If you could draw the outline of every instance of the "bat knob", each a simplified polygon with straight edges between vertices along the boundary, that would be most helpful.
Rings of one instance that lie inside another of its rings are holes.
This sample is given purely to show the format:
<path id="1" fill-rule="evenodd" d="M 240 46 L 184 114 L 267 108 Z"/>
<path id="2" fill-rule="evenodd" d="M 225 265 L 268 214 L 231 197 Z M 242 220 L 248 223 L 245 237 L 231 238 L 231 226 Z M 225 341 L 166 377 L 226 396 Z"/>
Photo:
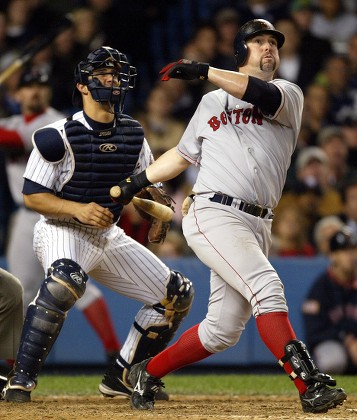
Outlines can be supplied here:
<path id="1" fill-rule="evenodd" d="M 110 192 L 110 196 L 115 199 L 120 197 L 121 193 L 121 189 L 120 187 L 116 185 L 116 186 L 111 187 Z"/>

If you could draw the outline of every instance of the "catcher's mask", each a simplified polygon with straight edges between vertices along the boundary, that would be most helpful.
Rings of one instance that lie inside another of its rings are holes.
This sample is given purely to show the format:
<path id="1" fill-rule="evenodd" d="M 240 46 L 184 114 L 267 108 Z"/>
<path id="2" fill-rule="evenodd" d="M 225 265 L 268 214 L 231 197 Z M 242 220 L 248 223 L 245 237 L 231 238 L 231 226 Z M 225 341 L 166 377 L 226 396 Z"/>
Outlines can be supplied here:
<path id="1" fill-rule="evenodd" d="M 74 75 L 75 83 L 79 83 L 87 86 L 94 100 L 101 103 L 108 103 L 119 106 L 119 112 L 122 112 L 126 94 L 128 90 L 134 87 L 137 73 L 136 68 L 130 65 L 127 59 L 126 55 L 111 47 L 102 46 L 89 54 L 85 60 L 80 62 L 75 69 Z M 112 68 L 116 71 L 119 83 L 116 87 L 113 82 L 110 87 L 102 85 L 94 72 L 101 68 L 105 69 Z M 76 86 L 73 93 L 73 104 L 80 108 L 82 105 L 81 95 Z"/>
<path id="2" fill-rule="evenodd" d="M 254 19 L 247 22 L 241 27 L 236 36 L 234 40 L 234 53 L 236 61 L 237 67 L 243 66 L 246 61 L 248 54 L 248 48 L 246 42 L 249 39 L 260 34 L 264 34 L 269 33 L 275 37 L 277 41 L 278 49 L 281 48 L 285 41 L 285 37 L 282 32 L 277 31 L 273 25 L 269 21 L 262 19 Z"/>

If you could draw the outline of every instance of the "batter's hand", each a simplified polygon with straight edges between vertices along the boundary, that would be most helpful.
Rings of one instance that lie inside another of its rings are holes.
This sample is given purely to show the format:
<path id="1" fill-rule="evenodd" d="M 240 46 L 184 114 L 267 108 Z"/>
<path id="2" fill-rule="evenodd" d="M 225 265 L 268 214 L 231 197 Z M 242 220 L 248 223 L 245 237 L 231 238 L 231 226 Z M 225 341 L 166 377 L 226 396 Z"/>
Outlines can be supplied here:
<path id="1" fill-rule="evenodd" d="M 78 221 L 84 224 L 99 228 L 106 228 L 110 227 L 113 223 L 113 215 L 109 209 L 105 208 L 94 202 L 86 204 L 81 204 L 76 212 L 75 217 Z"/>
<path id="2" fill-rule="evenodd" d="M 209 63 L 202 63 L 190 60 L 184 59 L 178 60 L 180 61 L 170 63 L 163 68 L 159 73 L 162 77 L 161 78 L 162 81 L 166 81 L 172 78 L 187 80 L 192 80 L 196 79 L 205 80 L 208 78 Z"/>
<path id="3" fill-rule="evenodd" d="M 128 204 L 132 199 L 135 194 L 142 190 L 142 188 L 147 187 L 150 183 L 146 176 L 146 172 L 144 171 L 136 175 L 133 175 L 122 181 L 117 184 L 120 188 L 121 192 L 120 196 L 116 198 L 111 197 L 113 201 L 120 204 Z"/>

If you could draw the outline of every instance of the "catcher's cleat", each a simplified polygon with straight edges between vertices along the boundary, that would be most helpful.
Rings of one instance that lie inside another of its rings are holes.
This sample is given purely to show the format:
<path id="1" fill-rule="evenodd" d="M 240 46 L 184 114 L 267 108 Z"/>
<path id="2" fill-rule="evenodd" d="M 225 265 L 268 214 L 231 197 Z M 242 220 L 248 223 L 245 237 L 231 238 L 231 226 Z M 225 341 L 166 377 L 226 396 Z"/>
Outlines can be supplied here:
<path id="1" fill-rule="evenodd" d="M 158 392 L 164 385 L 162 381 L 158 378 L 149 374 L 146 370 L 146 366 L 151 359 L 147 359 L 140 363 L 133 365 L 131 369 L 129 375 L 129 380 L 134 388 L 133 392 L 131 396 L 131 408 L 139 410 L 153 410 L 156 397 Z"/>
<path id="2" fill-rule="evenodd" d="M 0 400 L 4 399 L 3 398 L 3 394 L 2 396 L 4 388 L 7 382 L 7 377 L 0 374 Z"/>
<path id="3" fill-rule="evenodd" d="M 112 398 L 118 396 L 130 398 L 133 392 L 133 387 L 129 384 L 127 376 L 128 370 L 121 367 L 116 364 L 113 365 L 109 366 L 105 373 L 104 377 L 102 381 L 99 385 L 99 390 L 104 397 Z M 169 395 L 160 388 L 160 389 L 156 397 L 157 400 L 162 400 L 169 401 Z"/>
<path id="4" fill-rule="evenodd" d="M 99 385 L 99 390 L 104 397 L 111 397 L 122 396 L 130 398 L 133 390 L 129 383 L 125 380 L 126 378 L 125 369 L 113 364 L 108 367 L 105 373 L 102 381 Z"/>
<path id="5" fill-rule="evenodd" d="M 27 402 L 31 402 L 31 391 L 35 389 L 36 383 L 32 380 L 26 376 L 18 374 L 9 379 L 4 388 L 2 392 L 2 397 L 5 401 L 10 402 L 23 403 Z"/>
<path id="6" fill-rule="evenodd" d="M 343 404 L 347 397 L 345 391 L 341 388 L 331 388 L 324 384 L 325 383 L 317 382 L 308 387 L 308 388 L 304 394 L 300 395 L 301 402 L 303 411 L 309 413 L 326 413 L 330 409 L 334 408 L 339 405 Z"/>

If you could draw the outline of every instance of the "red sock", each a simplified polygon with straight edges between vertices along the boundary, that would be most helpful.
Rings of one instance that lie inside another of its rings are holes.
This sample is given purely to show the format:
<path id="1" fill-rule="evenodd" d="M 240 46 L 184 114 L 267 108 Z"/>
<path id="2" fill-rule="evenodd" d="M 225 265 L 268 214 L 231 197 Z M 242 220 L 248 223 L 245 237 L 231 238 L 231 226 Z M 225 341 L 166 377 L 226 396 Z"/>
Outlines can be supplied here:
<path id="1" fill-rule="evenodd" d="M 97 299 L 87 307 L 83 311 L 83 313 L 90 324 L 102 342 L 104 347 L 107 352 L 119 351 L 121 347 L 119 340 L 116 336 L 109 310 L 103 297 Z"/>
<path id="2" fill-rule="evenodd" d="M 256 323 L 261 339 L 275 357 L 279 360 L 285 355 L 284 347 L 288 342 L 296 338 L 296 336 L 288 318 L 288 314 L 285 312 L 273 312 L 261 315 L 256 318 Z M 305 392 L 307 388 L 305 383 L 300 378 L 295 378 L 294 383 L 300 394 Z M 293 370 L 288 362 L 284 364 L 284 369 L 287 374 L 290 374 Z"/>
<path id="3" fill-rule="evenodd" d="M 157 355 L 148 363 L 147 368 L 148 373 L 158 378 L 161 378 L 171 372 L 185 366 L 200 361 L 213 354 L 205 349 L 202 345 L 198 335 L 198 329 L 199 323 L 182 334 L 176 343 L 175 343 Z"/>

